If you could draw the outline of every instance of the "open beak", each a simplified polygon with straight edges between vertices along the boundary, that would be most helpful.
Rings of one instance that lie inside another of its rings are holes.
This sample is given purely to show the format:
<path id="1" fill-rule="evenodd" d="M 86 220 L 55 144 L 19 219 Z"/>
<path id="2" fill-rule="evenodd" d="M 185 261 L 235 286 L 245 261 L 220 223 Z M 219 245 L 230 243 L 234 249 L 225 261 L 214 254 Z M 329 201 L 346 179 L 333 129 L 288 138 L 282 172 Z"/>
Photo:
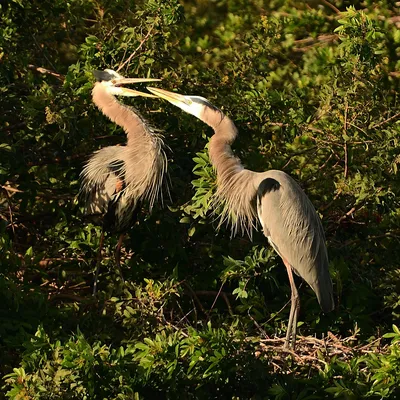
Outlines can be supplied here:
<path id="1" fill-rule="evenodd" d="M 154 94 L 158 97 L 166 100 L 175 105 L 183 103 L 187 105 L 189 105 L 193 102 L 185 96 L 177 93 L 167 91 L 159 88 L 147 87 L 147 90 Z"/>
<path id="2" fill-rule="evenodd" d="M 113 80 L 113 83 L 120 85 L 121 84 L 131 84 L 135 83 L 152 82 L 161 81 L 161 79 L 153 78 L 120 78 L 122 79 L 117 79 Z"/>
<path id="3" fill-rule="evenodd" d="M 117 89 L 118 87 L 119 92 L 118 94 L 122 96 L 131 97 L 140 97 L 157 98 L 157 96 L 155 95 L 139 91 L 119 86 L 116 86 Z"/>
<path id="4" fill-rule="evenodd" d="M 148 82 L 152 82 L 161 81 L 161 79 L 153 78 L 122 78 L 120 79 L 116 79 L 112 80 L 112 83 L 122 91 L 121 95 L 129 97 L 134 97 L 138 96 L 142 97 L 157 98 L 157 96 L 139 91 L 122 87 L 120 85 L 131 84 Z"/>

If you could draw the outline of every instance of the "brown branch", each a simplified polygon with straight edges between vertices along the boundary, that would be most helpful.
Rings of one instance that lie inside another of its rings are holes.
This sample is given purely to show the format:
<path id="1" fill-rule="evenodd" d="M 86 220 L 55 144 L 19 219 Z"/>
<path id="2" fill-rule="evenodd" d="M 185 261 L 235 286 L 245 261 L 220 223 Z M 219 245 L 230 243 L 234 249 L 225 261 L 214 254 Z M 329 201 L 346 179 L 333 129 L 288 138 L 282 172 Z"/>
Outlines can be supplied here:
<path id="1" fill-rule="evenodd" d="M 371 129 L 375 129 L 395 119 L 399 117 L 400 117 L 400 112 L 379 123 L 372 126 Z"/>
<path id="2" fill-rule="evenodd" d="M 356 208 L 354 207 L 352 207 L 349 211 L 338 220 L 338 224 L 340 224 L 340 222 L 348 217 L 355 211 L 356 211 Z"/>
<path id="3" fill-rule="evenodd" d="M 296 44 L 305 45 L 307 46 L 301 47 L 293 47 L 293 51 L 298 52 L 304 52 L 316 45 L 320 46 L 326 43 L 334 42 L 338 37 L 338 35 L 336 34 L 322 34 L 324 35 L 320 35 L 316 38 L 310 37 L 302 39 L 295 40 L 294 43 Z"/>
<path id="4" fill-rule="evenodd" d="M 341 14 L 341 11 L 336 7 L 332 4 L 326 0 L 321 0 L 322 2 L 323 3 L 334 11 L 335 13 L 340 14 Z"/>
<path id="5" fill-rule="evenodd" d="M 220 295 L 225 282 L 222 282 L 222 283 L 219 289 L 217 294 L 214 299 L 214 300 L 210 309 L 210 313 L 212 311 L 217 300 L 219 296 Z"/>
<path id="6" fill-rule="evenodd" d="M 191 296 L 194 300 L 202 312 L 208 317 L 209 317 L 209 314 L 205 309 L 200 301 L 198 297 L 191 287 L 187 282 L 183 282 L 184 286 L 186 287 L 189 292 Z"/>
<path id="7" fill-rule="evenodd" d="M 227 306 L 229 314 L 232 316 L 233 314 L 232 308 L 228 298 L 227 294 L 223 292 L 222 294 L 221 292 L 221 296 L 225 302 Z"/>
<path id="8" fill-rule="evenodd" d="M 229 298 L 234 298 L 234 296 L 230 293 L 223 292 L 221 291 L 218 295 L 218 292 L 216 291 L 202 290 L 198 290 L 194 292 L 199 296 L 205 295 L 203 296 L 216 296 L 221 295 L 222 298 L 225 302 L 227 306 L 229 314 L 232 315 L 233 315 L 232 307 L 230 303 Z"/>
<path id="9" fill-rule="evenodd" d="M 348 173 L 348 154 L 347 139 L 345 139 L 344 148 L 345 165 L 344 168 L 344 177 L 346 180 Z M 343 129 L 345 137 L 347 137 L 347 121 L 348 107 L 348 103 L 346 98 L 345 102 L 344 121 L 344 125 Z"/>
<path id="10" fill-rule="evenodd" d="M 364 239 L 358 239 L 350 240 L 344 243 L 340 248 L 349 246 L 355 244 L 356 244 L 362 241 L 369 240 L 367 241 L 379 239 L 390 238 L 400 239 L 400 230 L 393 230 L 395 231 L 384 233 L 386 234 L 378 235 L 371 235 Z"/>
<path id="11" fill-rule="evenodd" d="M 82 302 L 86 300 L 85 298 L 77 295 L 65 293 L 58 293 L 60 294 L 56 294 L 49 297 L 49 301 L 51 302 L 63 299 L 75 301 L 73 302 Z"/>
<path id="12" fill-rule="evenodd" d="M 61 74 L 54 72 L 48 69 L 42 67 L 38 67 L 34 65 L 30 64 L 28 66 L 29 70 L 30 69 L 38 72 L 42 74 L 49 75 L 53 76 L 62 81 L 64 80 L 65 76 Z"/>
<path id="13" fill-rule="evenodd" d="M 16 192 L 20 193 L 22 193 L 24 192 L 20 190 L 9 186 L 1 186 L 2 189 L 6 192 L 10 192 L 14 193 Z"/>
<path id="14" fill-rule="evenodd" d="M 8 206 L 10 221 L 10 225 L 11 225 L 14 237 L 14 241 L 16 238 L 15 227 L 13 215 L 12 205 L 11 198 L 7 189 L 4 189 L 6 188 L 2 186 L 2 188 L 4 192 L 6 195 Z"/>
<path id="15" fill-rule="evenodd" d="M 128 63 L 129 63 L 136 54 L 141 48 L 144 44 L 149 38 L 155 25 L 155 21 L 147 33 L 138 46 L 134 51 L 128 58 L 125 62 L 124 62 L 118 67 L 117 72 L 118 72 Z"/>
<path id="16" fill-rule="evenodd" d="M 39 267 L 45 268 L 57 262 L 58 263 L 63 263 L 73 261 L 85 261 L 85 259 L 80 257 L 68 257 L 64 258 L 58 257 L 54 257 L 56 258 L 50 258 L 42 259 L 38 264 Z"/>

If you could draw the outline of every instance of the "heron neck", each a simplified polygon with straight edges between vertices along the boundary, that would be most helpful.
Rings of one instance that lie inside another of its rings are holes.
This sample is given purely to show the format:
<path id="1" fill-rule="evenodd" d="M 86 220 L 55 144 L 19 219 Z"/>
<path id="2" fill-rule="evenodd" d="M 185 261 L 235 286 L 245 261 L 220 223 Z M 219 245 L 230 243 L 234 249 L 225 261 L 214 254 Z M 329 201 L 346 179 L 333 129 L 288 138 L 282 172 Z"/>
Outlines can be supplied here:
<path id="1" fill-rule="evenodd" d="M 211 139 L 209 145 L 209 153 L 211 162 L 217 172 L 219 178 L 223 178 L 227 173 L 230 175 L 240 172 L 243 168 L 243 167 L 239 159 L 234 156 L 231 149 L 231 145 L 234 141 L 237 135 L 237 129 L 232 120 L 231 120 L 226 116 L 222 114 L 222 118 L 218 121 L 210 121 L 209 125 L 214 129 L 214 134 Z"/>
<path id="2" fill-rule="evenodd" d="M 227 117 L 223 116 L 219 123 L 213 125 L 208 124 L 214 128 L 214 134 L 209 143 L 209 153 L 211 162 L 217 173 L 217 190 L 214 196 L 214 204 L 217 209 L 222 207 L 221 222 L 227 220 L 231 226 L 232 234 L 236 234 L 238 230 L 245 232 L 251 237 L 256 215 L 256 210 L 254 206 L 254 201 L 256 193 L 256 189 L 253 184 L 255 172 L 245 169 L 238 158 L 234 156 L 230 147 L 237 135 L 237 129 L 233 122 Z"/>
<path id="3" fill-rule="evenodd" d="M 99 83 L 96 83 L 92 91 L 92 97 L 93 101 L 103 114 L 107 116 L 112 121 L 123 128 L 127 135 L 128 142 L 128 146 L 144 136 L 146 133 L 143 127 L 143 123 L 140 117 L 134 113 L 131 109 L 119 102 L 112 94 L 108 93 L 105 87 Z"/>

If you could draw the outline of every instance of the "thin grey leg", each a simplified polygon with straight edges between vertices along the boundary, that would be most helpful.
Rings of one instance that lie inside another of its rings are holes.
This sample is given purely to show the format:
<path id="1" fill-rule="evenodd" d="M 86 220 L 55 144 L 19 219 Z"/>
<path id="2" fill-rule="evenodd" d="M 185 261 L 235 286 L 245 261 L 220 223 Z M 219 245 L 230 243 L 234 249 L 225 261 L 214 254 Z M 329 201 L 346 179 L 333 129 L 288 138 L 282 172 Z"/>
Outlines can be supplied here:
<path id="1" fill-rule="evenodd" d="M 123 284 L 125 283 L 122 272 L 120 261 L 120 254 L 121 248 L 125 235 L 126 234 L 121 234 L 119 238 L 117 246 L 116 245 L 115 257 L 117 268 L 120 275 L 121 280 Z"/>
<path id="2" fill-rule="evenodd" d="M 102 228 L 102 231 L 100 239 L 99 247 L 97 255 L 96 269 L 95 274 L 93 289 L 93 296 L 96 295 L 97 291 L 98 276 L 99 274 L 102 256 L 102 250 L 104 239 L 104 231 Z"/>
<path id="3" fill-rule="evenodd" d="M 300 301 L 297 289 L 294 281 L 292 269 L 286 260 L 283 260 L 287 270 L 291 289 L 291 307 L 288 324 L 286 337 L 284 347 L 287 348 L 292 348 L 294 351 L 296 341 L 296 337 L 298 316 L 299 311 L 300 307 Z"/>

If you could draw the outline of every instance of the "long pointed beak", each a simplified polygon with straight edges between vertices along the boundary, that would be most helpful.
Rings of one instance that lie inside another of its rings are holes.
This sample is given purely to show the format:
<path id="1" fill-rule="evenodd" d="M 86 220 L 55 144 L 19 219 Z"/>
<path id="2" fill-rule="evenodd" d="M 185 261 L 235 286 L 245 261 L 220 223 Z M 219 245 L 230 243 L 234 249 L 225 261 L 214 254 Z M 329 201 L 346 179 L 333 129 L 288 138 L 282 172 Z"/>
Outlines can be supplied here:
<path id="1" fill-rule="evenodd" d="M 183 103 L 187 105 L 191 105 L 191 100 L 186 97 L 183 95 L 176 93 L 167 91 L 163 89 L 150 87 L 147 87 L 147 91 L 148 90 L 152 93 L 153 93 L 158 97 L 166 100 L 170 102 L 175 105 L 177 104 L 175 103 Z"/>
<path id="2" fill-rule="evenodd" d="M 153 78 L 120 78 L 122 79 L 115 80 L 115 84 L 119 85 L 126 84 L 130 84 L 148 82 L 154 82 L 161 81 L 161 79 Z"/>
<path id="3" fill-rule="evenodd" d="M 118 86 L 119 93 L 118 94 L 122 96 L 131 97 L 142 97 L 157 98 L 157 96 L 155 95 L 139 91 Z"/>

